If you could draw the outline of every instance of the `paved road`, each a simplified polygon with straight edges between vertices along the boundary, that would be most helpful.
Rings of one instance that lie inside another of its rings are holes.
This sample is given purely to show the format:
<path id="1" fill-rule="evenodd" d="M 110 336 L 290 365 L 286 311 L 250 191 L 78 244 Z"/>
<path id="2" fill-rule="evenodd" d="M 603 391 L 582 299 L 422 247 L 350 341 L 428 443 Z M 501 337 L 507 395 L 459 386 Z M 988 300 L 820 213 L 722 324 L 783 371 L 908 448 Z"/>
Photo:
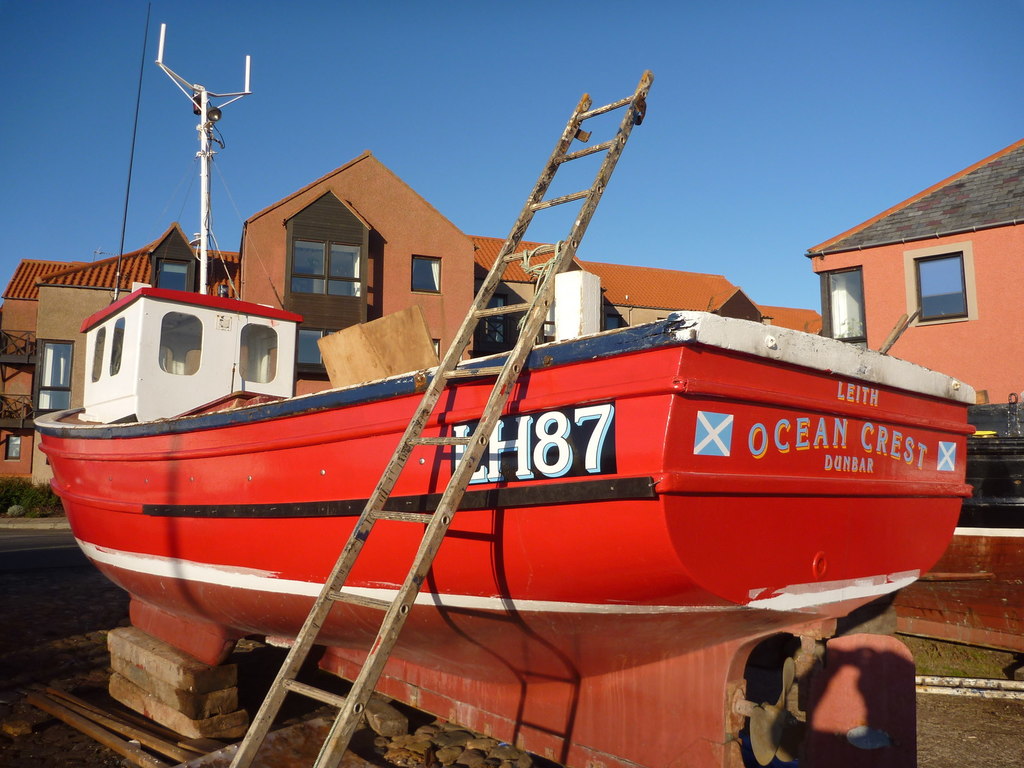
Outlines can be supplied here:
<path id="1" fill-rule="evenodd" d="M 69 530 L 24 528 L 0 528 L 0 572 L 76 566 L 85 565 L 86 561 Z"/>

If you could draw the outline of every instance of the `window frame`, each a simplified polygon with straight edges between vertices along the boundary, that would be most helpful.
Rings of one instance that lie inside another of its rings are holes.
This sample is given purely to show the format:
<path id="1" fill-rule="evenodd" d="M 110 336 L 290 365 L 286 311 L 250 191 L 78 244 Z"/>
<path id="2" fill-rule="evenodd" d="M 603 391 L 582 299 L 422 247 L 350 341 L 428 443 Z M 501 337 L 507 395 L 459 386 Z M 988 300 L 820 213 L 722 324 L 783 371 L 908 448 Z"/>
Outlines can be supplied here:
<path id="1" fill-rule="evenodd" d="M 922 306 L 920 293 L 919 274 L 919 263 L 947 256 L 961 256 L 961 273 L 966 312 L 961 314 L 940 316 L 917 317 L 913 324 L 919 326 L 964 322 L 978 319 L 978 313 L 972 241 L 946 243 L 942 245 L 904 251 L 904 268 L 907 314 L 912 316 Z"/>
<path id="2" fill-rule="evenodd" d="M 304 373 L 326 373 L 326 367 L 323 361 L 322 356 L 319 352 L 319 347 L 317 344 L 318 356 L 319 362 L 308 362 L 301 360 L 300 356 L 302 348 L 301 338 L 303 333 L 318 332 L 321 338 L 335 332 L 338 329 L 334 329 L 315 327 L 300 327 L 297 329 L 296 336 L 295 349 L 296 371 Z"/>
<path id="3" fill-rule="evenodd" d="M 11 433 L 4 438 L 4 461 L 21 461 L 22 457 L 22 436 Z"/>
<path id="4" fill-rule="evenodd" d="M 37 413 L 47 413 L 60 410 L 64 410 L 71 407 L 74 364 L 74 342 L 56 339 L 48 339 L 38 341 L 38 352 L 34 392 L 35 409 Z M 50 347 L 65 347 L 68 351 L 67 377 L 68 381 L 67 386 L 51 384 L 46 381 L 46 350 Z M 67 406 L 43 407 L 40 402 L 44 393 L 58 393 L 67 391 Z"/>
<path id="5" fill-rule="evenodd" d="M 291 253 L 289 283 L 289 294 L 303 296 L 321 296 L 351 298 L 362 298 L 364 291 L 364 283 L 362 275 L 364 269 L 362 248 L 360 245 L 333 240 L 322 240 L 297 236 L 291 238 Z M 300 244 L 315 244 L 321 246 L 322 270 L 318 272 L 298 272 L 296 264 L 296 250 Z M 334 247 L 344 249 L 353 259 L 355 276 L 344 276 L 332 275 L 332 256 Z M 300 290 L 295 287 L 297 279 L 302 280 L 320 281 L 322 289 L 312 291 Z M 341 284 L 354 286 L 354 293 L 333 293 L 330 286 Z"/>
<path id="6" fill-rule="evenodd" d="M 868 336 L 863 267 L 861 264 L 827 271 L 820 273 L 821 283 L 820 282 L 823 327 L 823 335 L 848 343 L 866 346 Z M 855 273 L 859 276 L 860 292 L 860 315 L 861 335 L 836 336 L 833 320 L 833 314 L 834 278 L 839 275 L 851 274 Z"/>
<path id="7" fill-rule="evenodd" d="M 412 254 L 410 264 L 410 290 L 415 293 L 437 294 L 441 293 L 442 277 L 442 267 L 441 258 L 422 255 Z M 417 287 L 417 271 L 416 267 L 417 263 L 422 263 L 432 265 L 431 272 L 433 275 L 435 287 L 431 288 Z M 432 267 L 436 264 L 436 270 Z"/>
<path id="8" fill-rule="evenodd" d="M 154 287 L 164 289 L 175 290 L 179 290 L 187 292 L 194 292 L 195 280 L 195 276 L 194 261 L 186 261 L 182 259 L 163 257 L 159 257 L 155 259 L 154 270 Z M 180 287 L 164 285 L 161 279 L 164 273 L 164 265 L 177 265 L 184 266 L 184 286 Z"/>

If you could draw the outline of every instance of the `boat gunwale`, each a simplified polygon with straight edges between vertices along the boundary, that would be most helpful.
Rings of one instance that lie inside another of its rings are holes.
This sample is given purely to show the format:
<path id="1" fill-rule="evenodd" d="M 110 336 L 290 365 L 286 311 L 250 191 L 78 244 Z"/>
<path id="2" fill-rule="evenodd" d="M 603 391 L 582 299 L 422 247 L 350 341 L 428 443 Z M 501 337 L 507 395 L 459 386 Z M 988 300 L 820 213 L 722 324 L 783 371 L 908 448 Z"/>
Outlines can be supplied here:
<path id="1" fill-rule="evenodd" d="M 725 318 L 705 312 L 676 312 L 654 323 L 611 330 L 582 337 L 536 346 L 523 367 L 523 375 L 565 365 L 640 353 L 662 347 L 701 345 L 727 353 L 739 354 L 888 387 L 910 395 L 964 403 L 974 400 L 974 389 L 946 375 L 868 350 L 855 348 L 845 342 L 735 318 Z M 334 388 L 278 400 L 221 411 L 173 417 L 146 422 L 111 423 L 68 423 L 61 420 L 82 412 L 81 408 L 42 415 L 35 420 L 36 429 L 46 436 L 69 439 L 133 438 L 187 433 L 293 417 L 415 394 L 421 390 L 437 368 L 429 368 L 340 388 Z M 463 371 L 500 365 L 508 352 L 464 361 L 459 366 Z M 913 374 L 916 388 L 894 383 L 903 374 Z"/>

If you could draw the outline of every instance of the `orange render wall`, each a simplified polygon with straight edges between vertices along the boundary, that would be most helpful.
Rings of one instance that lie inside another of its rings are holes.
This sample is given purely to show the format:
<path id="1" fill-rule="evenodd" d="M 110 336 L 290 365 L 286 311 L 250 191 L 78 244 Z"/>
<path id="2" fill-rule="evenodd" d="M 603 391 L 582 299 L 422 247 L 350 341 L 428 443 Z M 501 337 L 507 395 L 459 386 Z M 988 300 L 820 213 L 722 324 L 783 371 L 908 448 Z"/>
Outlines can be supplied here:
<path id="1" fill-rule="evenodd" d="M 1008 393 L 1024 391 L 1024 226 L 1011 226 L 811 258 L 816 273 L 858 266 L 863 268 L 865 311 L 869 348 L 879 349 L 903 314 L 915 310 L 916 304 L 907 305 L 907 280 L 913 292 L 915 276 L 912 264 L 905 265 L 905 253 L 937 248 L 958 251 L 966 244 L 973 255 L 976 319 L 910 326 L 890 350 L 890 354 L 958 378 L 979 390 L 986 390 L 991 402 L 1005 402 Z"/>

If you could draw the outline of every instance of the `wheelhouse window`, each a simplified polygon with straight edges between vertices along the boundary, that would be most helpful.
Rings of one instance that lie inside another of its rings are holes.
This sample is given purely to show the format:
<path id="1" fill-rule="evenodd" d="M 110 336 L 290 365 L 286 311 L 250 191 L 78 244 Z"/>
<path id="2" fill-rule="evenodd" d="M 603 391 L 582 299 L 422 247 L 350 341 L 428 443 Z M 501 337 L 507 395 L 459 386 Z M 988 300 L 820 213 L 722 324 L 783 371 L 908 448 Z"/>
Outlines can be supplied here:
<path id="1" fill-rule="evenodd" d="M 412 260 L 412 271 L 411 290 L 421 292 L 440 292 L 440 283 L 441 261 L 437 258 L 413 255 Z"/>
<path id="2" fill-rule="evenodd" d="M 295 293 L 320 294 L 357 297 L 361 295 L 360 258 L 361 254 L 360 247 L 336 243 L 306 240 L 295 240 L 293 244 L 291 291 Z"/>
<path id="3" fill-rule="evenodd" d="M 866 343 L 866 328 L 862 269 L 857 268 L 846 270 L 822 273 L 824 314 L 829 323 L 828 335 L 833 338 L 856 343 Z"/>
<path id="4" fill-rule="evenodd" d="M 918 305 L 921 310 L 920 320 L 924 321 L 966 317 L 968 313 L 967 298 L 963 258 L 962 253 L 953 253 L 918 259 L 915 260 Z"/>
<path id="5" fill-rule="evenodd" d="M 124 318 L 118 318 L 115 323 L 112 335 L 110 364 L 109 365 L 109 372 L 110 376 L 114 376 L 118 374 L 121 368 L 124 341 L 125 327 L 126 322 Z"/>
<path id="6" fill-rule="evenodd" d="M 240 374 L 243 380 L 254 383 L 266 383 L 272 381 L 277 375 L 278 335 L 275 329 L 266 325 L 248 324 L 242 330 L 240 336 Z"/>
<path id="7" fill-rule="evenodd" d="M 106 327 L 102 327 L 97 331 L 91 371 L 91 382 L 98 382 L 102 374 L 103 362 L 106 338 Z"/>
<path id="8" fill-rule="evenodd" d="M 73 344 L 69 342 L 43 342 L 41 346 L 41 360 L 39 386 L 37 396 L 38 409 L 43 411 L 66 409 L 70 407 L 71 393 L 71 377 Z"/>
<path id="9" fill-rule="evenodd" d="M 199 369 L 201 360 L 203 331 L 201 320 L 196 316 L 179 312 L 169 312 L 162 318 L 159 346 L 159 365 L 163 371 L 177 375 L 194 375 Z"/>

